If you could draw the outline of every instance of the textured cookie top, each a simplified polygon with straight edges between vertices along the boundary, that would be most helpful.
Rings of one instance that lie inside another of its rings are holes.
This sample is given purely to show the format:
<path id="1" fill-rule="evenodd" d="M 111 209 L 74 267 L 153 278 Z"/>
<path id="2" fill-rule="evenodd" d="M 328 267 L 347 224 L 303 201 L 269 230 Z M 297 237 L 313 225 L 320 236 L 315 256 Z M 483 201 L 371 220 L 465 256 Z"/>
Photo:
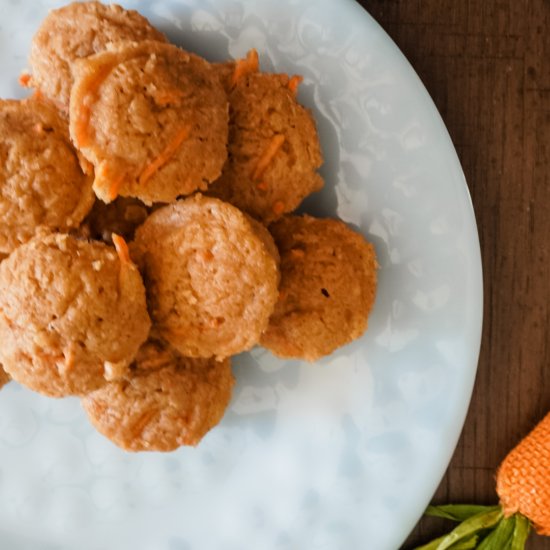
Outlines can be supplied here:
<path id="1" fill-rule="evenodd" d="M 219 64 L 215 68 L 229 93 L 230 111 L 228 158 L 221 176 L 209 189 L 209 193 L 233 204 L 263 222 L 268 223 L 297 208 L 306 196 L 322 188 L 323 182 L 317 170 L 323 162 L 316 127 L 310 112 L 296 101 L 295 81 L 282 74 L 253 73 L 243 75 L 233 83 L 231 64 Z"/>
<path id="2" fill-rule="evenodd" d="M 6 254 L 33 237 L 38 227 L 42 225 L 54 230 L 67 230 L 78 226 L 93 205 L 92 178 L 83 173 L 75 150 L 70 142 L 67 123 L 50 104 L 34 99 L 21 100 L 0 100 L 0 253 Z"/>
<path id="3" fill-rule="evenodd" d="M 313 361 L 332 352 L 337 348 L 361 336 L 367 327 L 367 319 L 375 298 L 377 265 L 373 246 L 342 222 L 330 219 L 318 219 L 306 216 L 286 216 L 270 226 L 281 257 L 281 272 L 280 295 L 268 327 L 261 339 L 261 344 L 282 358 L 300 358 Z"/>
<path id="4" fill-rule="evenodd" d="M 211 359 L 195 359 L 184 357 L 159 341 L 149 340 L 140 350 L 127 376 L 123 379 L 109 383 L 81 400 L 91 421 L 100 432 L 124 449 L 132 451 L 170 451 L 182 445 L 196 445 L 208 431 L 220 421 L 230 400 L 234 382 L 229 359 L 218 361 Z"/>
<path id="5" fill-rule="evenodd" d="M 227 155 L 228 107 L 226 95 L 213 69 L 205 60 L 171 45 L 154 42 L 114 44 L 111 49 L 79 61 L 74 66 L 75 84 L 71 93 L 70 114 L 70 127 L 72 139 L 87 159 L 93 163 L 96 169 L 94 189 L 98 197 L 108 203 L 118 195 L 137 197 L 146 203 L 173 201 L 179 196 L 207 187 L 208 183 L 219 176 Z"/>
<path id="6" fill-rule="evenodd" d="M 261 333 L 266 327 L 276 299 L 279 274 L 272 239 L 265 230 L 260 233 L 247 216 L 231 205 L 213 198 L 196 195 L 190 198 L 162 208 L 153 213 L 137 231 L 132 253 L 142 270 L 147 289 L 149 306 L 157 331 L 184 355 L 196 357 L 226 357 L 249 349 L 258 342 Z"/>
<path id="7" fill-rule="evenodd" d="M 73 82 L 72 71 L 72 64 L 75 60 L 103 51 L 108 43 L 129 40 L 135 41 L 148 40 L 166 41 L 164 35 L 154 28 L 144 17 L 134 10 L 126 10 L 115 4 L 103 4 L 99 2 L 74 2 L 56 10 L 52 10 L 44 20 L 33 38 L 29 61 L 32 71 L 32 78 L 28 84 L 41 90 L 44 95 L 57 103 L 59 107 L 68 110 L 71 86 Z"/>
<path id="8" fill-rule="evenodd" d="M 75 394 L 80 395 L 99 387 L 109 379 L 116 378 L 134 358 L 140 346 L 147 338 L 150 322 L 146 308 L 145 291 L 138 269 L 127 258 L 119 259 L 115 250 L 101 243 L 88 243 L 61 233 L 37 237 L 20 247 L 0 264 L 0 359 L 5 369 L 14 379 L 36 391 L 53 396 Z"/>

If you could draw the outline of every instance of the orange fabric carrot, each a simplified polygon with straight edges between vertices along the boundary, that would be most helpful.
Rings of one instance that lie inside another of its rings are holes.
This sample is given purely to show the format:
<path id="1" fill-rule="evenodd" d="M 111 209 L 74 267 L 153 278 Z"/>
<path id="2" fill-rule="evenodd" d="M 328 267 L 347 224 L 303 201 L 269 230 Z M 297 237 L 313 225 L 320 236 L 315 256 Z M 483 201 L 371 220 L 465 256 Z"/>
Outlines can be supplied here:
<path id="1" fill-rule="evenodd" d="M 171 157 L 175 154 L 183 142 L 189 137 L 190 131 L 190 126 L 183 126 L 176 134 L 161 153 L 142 171 L 139 177 L 139 183 L 143 185 L 153 176 L 153 174 L 169 161 Z"/>
<path id="2" fill-rule="evenodd" d="M 270 163 L 273 159 L 277 152 L 283 144 L 285 140 L 285 136 L 281 134 L 276 134 L 262 154 L 257 163 L 252 175 L 252 178 L 256 180 L 260 179 Z"/>
<path id="3" fill-rule="evenodd" d="M 234 87 L 240 79 L 247 75 L 259 71 L 259 60 L 257 51 L 255 49 L 251 49 L 247 54 L 246 58 L 238 60 L 235 65 L 235 68 L 231 80 L 231 87 Z"/>
<path id="4" fill-rule="evenodd" d="M 496 480 L 496 488 L 500 501 L 499 506 L 475 506 L 463 505 L 429 506 L 426 515 L 441 517 L 461 522 L 452 532 L 415 550 L 464 550 L 468 549 L 491 550 L 523 550 L 532 525 L 540 535 L 550 536 L 550 413 L 505 457 L 498 470 Z"/>

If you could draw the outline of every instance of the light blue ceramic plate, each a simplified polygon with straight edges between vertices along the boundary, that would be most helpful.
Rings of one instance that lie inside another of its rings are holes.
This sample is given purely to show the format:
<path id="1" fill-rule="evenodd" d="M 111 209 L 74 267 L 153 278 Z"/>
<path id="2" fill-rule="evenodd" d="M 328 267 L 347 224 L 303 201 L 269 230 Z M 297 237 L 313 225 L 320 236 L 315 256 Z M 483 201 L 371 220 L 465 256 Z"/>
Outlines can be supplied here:
<path id="1" fill-rule="evenodd" d="M 326 161 L 322 171 L 327 183 L 324 191 L 307 200 L 304 209 L 314 214 L 338 216 L 362 231 L 376 246 L 380 264 L 378 296 L 366 336 L 315 365 L 279 361 L 260 348 L 235 360 L 236 388 L 234 399 L 222 423 L 195 449 L 184 448 L 170 454 L 125 454 L 91 429 L 76 399 L 50 401 L 12 383 L 0 393 L 0 548 L 10 550 L 356 550 L 397 550 L 423 511 L 448 464 L 464 420 L 476 371 L 482 318 L 482 278 L 476 226 L 466 184 L 450 138 L 425 88 L 395 45 L 361 7 L 350 0 L 257 1 L 219 0 L 167 0 L 154 2 L 127 1 L 127 7 L 138 8 L 177 43 L 214 61 L 243 55 L 251 46 L 260 52 L 262 68 L 305 75 L 298 98 L 315 112 Z M 0 0 L 0 96 L 22 96 L 16 80 L 25 65 L 31 37 L 49 8 L 62 4 L 56 1 Z"/>

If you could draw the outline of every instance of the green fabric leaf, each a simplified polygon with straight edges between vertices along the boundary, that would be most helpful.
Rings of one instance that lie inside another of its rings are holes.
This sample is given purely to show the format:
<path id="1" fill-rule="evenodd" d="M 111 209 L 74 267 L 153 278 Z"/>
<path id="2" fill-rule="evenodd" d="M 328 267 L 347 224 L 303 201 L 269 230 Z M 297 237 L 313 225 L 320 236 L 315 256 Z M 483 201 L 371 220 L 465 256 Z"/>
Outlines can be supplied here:
<path id="1" fill-rule="evenodd" d="M 458 542 L 451 546 L 449 550 L 471 550 L 475 549 L 478 541 L 478 537 L 479 536 L 475 535 L 470 538 Z M 445 536 L 443 536 L 423 546 L 419 547 L 414 550 L 437 550 L 438 546 L 445 538 Z"/>
<path id="2" fill-rule="evenodd" d="M 470 517 L 461 523 L 447 535 L 427 545 L 416 549 L 417 550 L 442 550 L 455 549 L 454 545 L 460 542 L 469 541 L 475 535 L 481 531 L 486 529 L 490 529 L 496 526 L 503 518 L 502 509 L 498 508 L 482 512 Z M 433 543 L 437 543 L 434 547 Z"/>
<path id="3" fill-rule="evenodd" d="M 499 506 L 463 505 L 459 504 L 457 505 L 450 505 L 430 506 L 425 510 L 425 515 L 433 517 L 438 517 L 455 521 L 461 522 L 473 516 L 482 512 L 487 512 L 499 509 Z"/>
<path id="4" fill-rule="evenodd" d="M 510 547 L 511 542 L 515 527 L 515 517 L 503 518 L 499 523 L 495 530 L 490 533 L 481 543 L 477 548 L 477 550 L 505 550 Z"/>
<path id="5" fill-rule="evenodd" d="M 510 546 L 510 550 L 524 550 L 525 548 L 526 541 L 529 535 L 531 526 L 530 521 L 523 515 L 518 513 L 514 516 L 515 518 L 515 528 L 511 540 Z"/>

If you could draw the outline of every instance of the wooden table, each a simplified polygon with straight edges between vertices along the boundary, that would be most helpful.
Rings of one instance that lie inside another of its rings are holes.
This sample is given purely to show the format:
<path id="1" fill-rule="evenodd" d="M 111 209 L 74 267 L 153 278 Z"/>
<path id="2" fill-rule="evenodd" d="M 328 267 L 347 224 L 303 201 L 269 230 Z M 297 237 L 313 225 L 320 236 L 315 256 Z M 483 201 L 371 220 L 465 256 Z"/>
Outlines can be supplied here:
<path id="1" fill-rule="evenodd" d="M 361 0 L 362 4 L 385 29 L 407 57 L 425 84 L 446 123 L 457 150 L 470 188 L 478 224 L 484 269 L 485 311 L 481 354 L 475 391 L 461 439 L 449 468 L 434 498 L 436 503 L 453 502 L 495 503 L 494 471 L 507 452 L 550 408 L 550 0 Z M 410 548 L 441 534 L 448 525 L 440 521 L 423 519 L 405 546 Z M 534 536 L 527 547 L 532 550 L 550 550 L 550 539 Z"/>

